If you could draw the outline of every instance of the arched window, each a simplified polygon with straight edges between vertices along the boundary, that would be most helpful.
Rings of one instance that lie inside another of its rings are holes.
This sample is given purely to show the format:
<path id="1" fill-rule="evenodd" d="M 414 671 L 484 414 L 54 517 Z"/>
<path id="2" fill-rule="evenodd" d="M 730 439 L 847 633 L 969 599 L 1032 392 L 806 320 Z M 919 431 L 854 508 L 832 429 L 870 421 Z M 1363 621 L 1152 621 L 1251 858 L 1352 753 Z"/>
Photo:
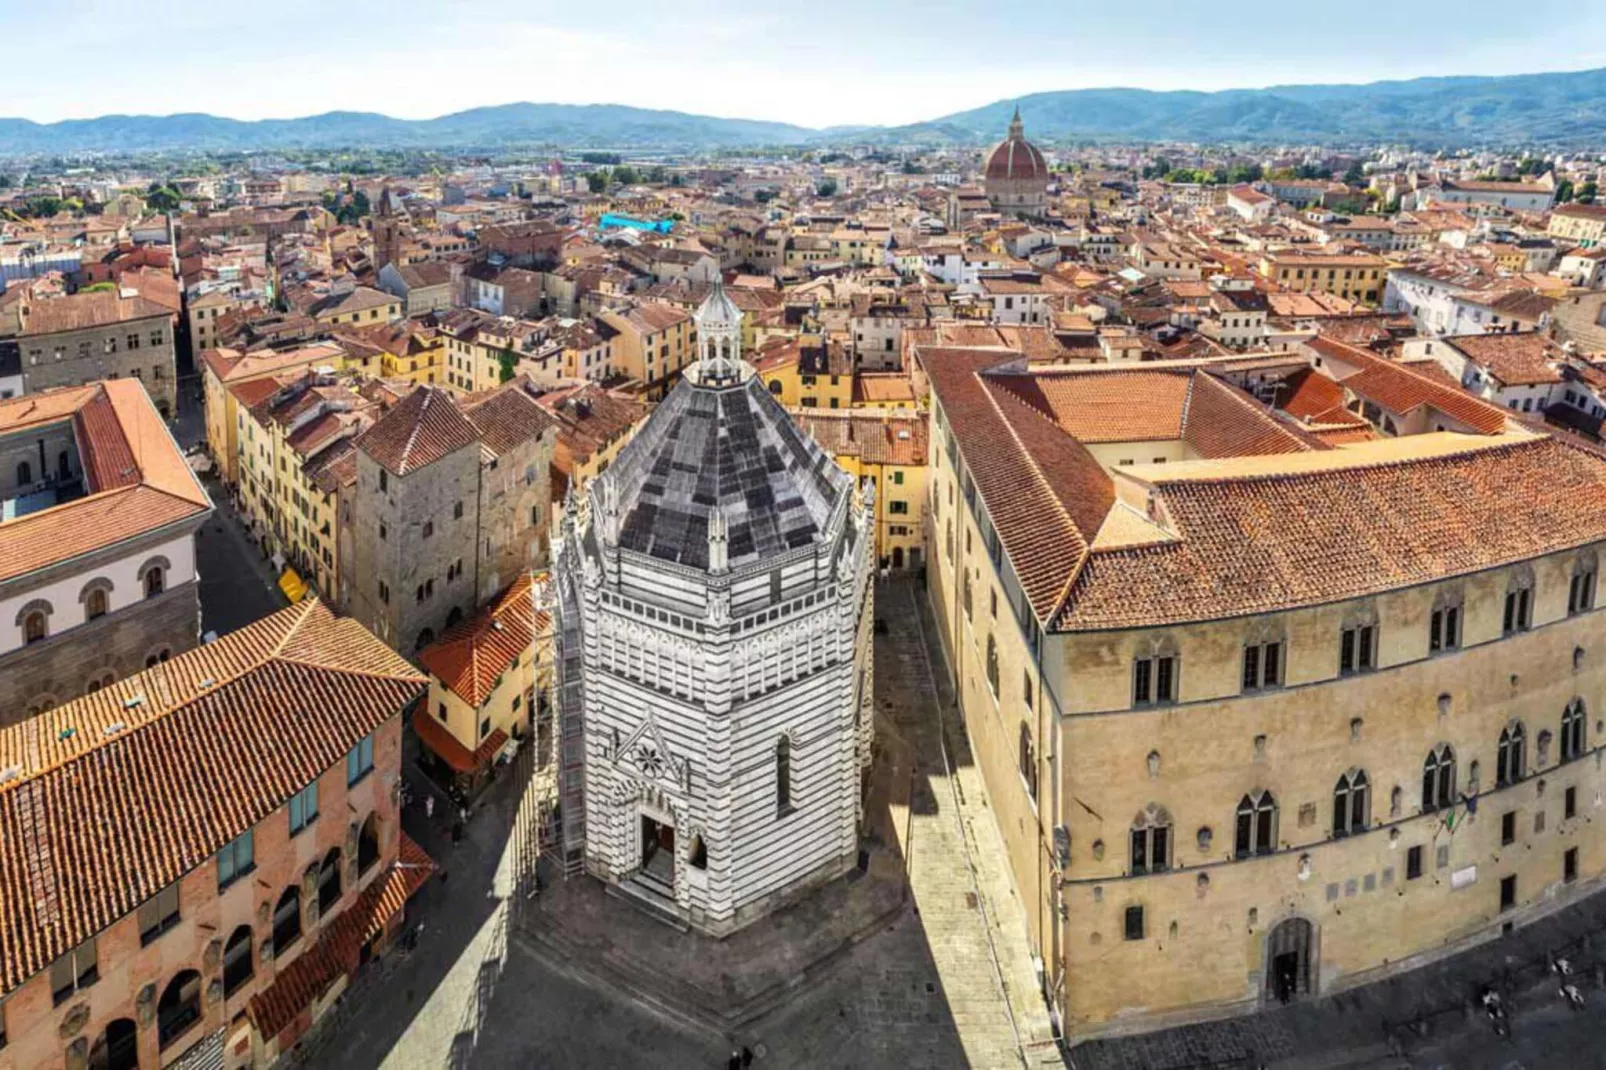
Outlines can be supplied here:
<path id="1" fill-rule="evenodd" d="M 107 614 L 109 607 L 109 598 L 107 590 L 103 587 L 95 587 L 87 592 L 84 600 L 86 621 L 97 619 Z"/>
<path id="2" fill-rule="evenodd" d="M 1455 754 L 1450 745 L 1446 743 L 1431 751 L 1424 762 L 1423 771 L 1421 809 L 1427 812 L 1452 805 L 1454 799 L 1456 780 Z"/>
<path id="3" fill-rule="evenodd" d="M 25 615 L 23 621 L 23 634 L 25 643 L 30 644 L 41 641 L 48 636 L 48 616 L 43 610 L 32 610 Z"/>
<path id="4" fill-rule="evenodd" d="M 1363 831 L 1369 823 L 1369 782 L 1364 770 L 1353 769 L 1340 776 L 1334 788 L 1333 803 L 1333 837 L 1338 838 Z"/>
<path id="5" fill-rule="evenodd" d="M 962 603 L 966 619 L 971 619 L 973 614 L 972 583 L 972 578 L 968 570 L 964 576 L 962 584 Z"/>
<path id="6" fill-rule="evenodd" d="M 286 888 L 278 901 L 273 914 L 272 947 L 275 956 L 281 955 L 300 938 L 302 929 L 301 922 L 301 908 L 298 884 L 292 884 Z"/>
<path id="7" fill-rule="evenodd" d="M 1251 628 L 1245 638 L 1243 657 L 1241 686 L 1244 693 L 1280 686 L 1283 681 L 1283 656 L 1286 640 L 1279 624 L 1263 623 Z"/>
<path id="8" fill-rule="evenodd" d="M 1430 653 L 1438 653 L 1459 648 L 1461 641 L 1462 592 L 1458 587 L 1439 591 L 1434 600 L 1430 618 Z"/>
<path id="9" fill-rule="evenodd" d="M 1586 711 L 1582 698 L 1576 698 L 1565 708 L 1561 721 L 1561 761 L 1565 762 L 1581 757 L 1584 752 L 1586 730 L 1585 725 Z"/>
<path id="10" fill-rule="evenodd" d="M 1026 787 L 1029 797 L 1036 803 L 1038 789 L 1037 768 L 1033 735 L 1030 725 L 1024 719 L 1019 725 L 1018 756 L 1018 770 Z"/>
<path id="11" fill-rule="evenodd" d="M 1133 706 L 1167 705 L 1177 702 L 1179 692 L 1180 656 L 1176 643 L 1167 636 L 1140 645 L 1133 664 Z"/>
<path id="12" fill-rule="evenodd" d="M 1134 820 L 1130 833 L 1130 870 L 1133 875 L 1162 872 L 1170 869 L 1170 851 L 1172 840 L 1172 819 L 1166 810 L 1156 804 L 1149 804 Z"/>
<path id="13" fill-rule="evenodd" d="M 1509 578 L 1502 624 L 1503 635 L 1510 635 L 1529 630 L 1531 623 L 1531 616 L 1534 575 L 1530 567 L 1523 566 L 1514 570 Z"/>
<path id="14" fill-rule="evenodd" d="M 996 699 L 999 693 L 999 668 L 997 644 L 994 636 L 990 634 L 987 641 L 986 652 L 986 675 L 989 687 Z"/>
<path id="15" fill-rule="evenodd" d="M 158 564 L 151 564 L 145 569 L 142 576 L 144 595 L 147 599 L 164 593 L 166 568 Z"/>
<path id="16" fill-rule="evenodd" d="M 359 830 L 357 854 L 359 873 L 366 873 L 380 858 L 380 850 L 377 814 L 370 813 Z"/>
<path id="17" fill-rule="evenodd" d="M 1598 559 L 1594 550 L 1583 550 L 1576 556 L 1569 589 L 1568 610 L 1569 616 L 1584 612 L 1594 607 L 1596 581 L 1598 570 Z"/>
<path id="18" fill-rule="evenodd" d="M 1498 742 L 1496 782 L 1497 786 L 1504 786 L 1522 779 L 1525 773 L 1525 729 L 1521 722 L 1514 721 L 1501 732 Z"/>
<path id="19" fill-rule="evenodd" d="M 254 962 L 252 952 L 252 931 L 250 925 L 240 925 L 234 930 L 225 946 L 223 956 L 223 981 L 225 997 L 231 996 L 244 984 L 251 979 L 254 973 Z"/>
<path id="20" fill-rule="evenodd" d="M 1275 831 L 1277 812 L 1274 796 L 1268 791 L 1263 790 L 1245 795 L 1238 806 L 1236 816 L 1235 855 L 1239 858 L 1274 853 L 1276 840 Z"/>
<path id="21" fill-rule="evenodd" d="M 22 461 L 17 464 L 16 471 L 17 482 L 19 491 L 24 491 L 31 486 L 33 482 L 31 464 L 27 461 Z"/>
<path id="22" fill-rule="evenodd" d="M 174 977 L 163 992 L 157 1007 L 159 1047 L 164 1050 L 188 1031 L 200 1018 L 201 976 L 196 970 L 184 970 Z"/>
<path id="23" fill-rule="evenodd" d="M 691 843 L 689 854 L 689 862 L 692 867 L 701 870 L 707 870 L 707 846 L 703 836 L 700 832 L 694 834 Z"/>
<path id="24" fill-rule="evenodd" d="M 775 749 L 776 798 L 777 808 L 777 816 L 784 816 L 793 810 L 791 798 L 791 738 L 783 734 L 777 741 Z"/>
<path id="25" fill-rule="evenodd" d="M 782 383 L 778 380 L 771 380 L 768 385 L 769 392 L 777 396 L 781 395 L 783 390 Z"/>
<path id="26" fill-rule="evenodd" d="M 325 917 L 338 903 L 342 894 L 341 869 L 341 852 L 339 847 L 334 847 L 326 855 L 319 869 L 318 876 L 318 893 L 319 917 Z"/>
<path id="27" fill-rule="evenodd" d="M 431 628 L 426 627 L 419 632 L 415 644 L 415 650 L 422 650 L 434 642 L 434 634 Z"/>
<path id="28" fill-rule="evenodd" d="M 1341 627 L 1339 659 L 1339 674 L 1344 675 L 1367 672 L 1375 669 L 1378 646 L 1378 621 L 1375 607 L 1365 606 L 1351 611 L 1345 618 Z"/>

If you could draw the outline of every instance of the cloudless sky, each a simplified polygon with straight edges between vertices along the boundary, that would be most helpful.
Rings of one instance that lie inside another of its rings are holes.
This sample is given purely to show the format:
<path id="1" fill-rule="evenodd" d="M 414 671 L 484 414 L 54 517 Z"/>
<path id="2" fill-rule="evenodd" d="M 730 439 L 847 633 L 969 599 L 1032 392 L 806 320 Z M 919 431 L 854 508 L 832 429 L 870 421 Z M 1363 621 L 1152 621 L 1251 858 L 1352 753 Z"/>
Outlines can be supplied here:
<path id="1" fill-rule="evenodd" d="M 618 0 L 554 3 L 537 0 L 389 0 L 381 5 L 327 0 L 90 2 L 86 0 L 0 0 L 0 116 L 47 121 L 120 113 L 161 114 L 193 110 L 246 119 L 301 116 L 340 108 L 422 119 L 482 105 L 524 101 L 625 104 L 811 125 L 909 123 L 1036 91 L 1120 85 L 1156 89 L 1213 89 L 1316 82 L 1356 82 L 1446 74 L 1507 74 L 1606 66 L 1606 2 L 1591 0 L 1419 0 L 1412 4 L 1252 5 L 1203 0 L 806 0 Z"/>

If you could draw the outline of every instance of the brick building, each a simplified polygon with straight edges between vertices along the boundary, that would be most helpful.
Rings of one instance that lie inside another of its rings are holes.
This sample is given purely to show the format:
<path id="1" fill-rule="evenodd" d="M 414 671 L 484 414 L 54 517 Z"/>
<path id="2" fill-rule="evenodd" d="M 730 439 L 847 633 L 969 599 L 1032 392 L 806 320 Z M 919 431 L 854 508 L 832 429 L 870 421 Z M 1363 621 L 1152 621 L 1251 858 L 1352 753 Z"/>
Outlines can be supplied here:
<path id="1" fill-rule="evenodd" d="M 0 728 L 0 909 L 8 937 L 0 948 L 0 1070 L 134 1069 L 178 1064 L 239 1069 L 273 1064 L 341 994 L 352 976 L 396 934 L 406 900 L 433 871 L 428 857 L 401 833 L 396 800 L 403 716 L 424 691 L 424 679 L 356 624 L 310 600 L 42 716 L 40 724 Z"/>

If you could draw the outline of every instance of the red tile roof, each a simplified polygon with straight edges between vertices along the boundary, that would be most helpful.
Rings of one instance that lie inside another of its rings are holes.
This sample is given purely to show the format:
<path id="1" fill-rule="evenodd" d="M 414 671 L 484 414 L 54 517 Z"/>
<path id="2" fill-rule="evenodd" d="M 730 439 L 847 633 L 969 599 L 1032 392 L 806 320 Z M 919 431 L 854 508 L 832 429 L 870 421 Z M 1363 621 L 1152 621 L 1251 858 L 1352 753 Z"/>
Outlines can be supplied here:
<path id="1" fill-rule="evenodd" d="M 205 516 L 213 507 L 138 380 L 115 380 L 45 392 L 0 402 L 0 434 L 71 419 L 89 495 L 0 524 L 0 581 L 185 520 Z"/>
<path id="2" fill-rule="evenodd" d="M 1056 630 L 1071 631 L 1147 627 L 1268 612 L 1344 600 L 1502 566 L 1606 539 L 1606 461 L 1553 439 L 1536 437 L 1479 448 L 1473 439 L 1465 451 L 1400 459 L 1377 451 L 1398 450 L 1411 440 L 1382 441 L 1323 455 L 1337 464 L 1301 471 L 1297 465 L 1278 473 L 1207 478 L 1149 470 L 1147 481 L 1156 491 L 1175 539 L 1146 545 L 1094 550 L 1055 620 Z"/>
<path id="3" fill-rule="evenodd" d="M 473 616 L 450 629 L 418 655 L 419 663 L 446 687 L 472 706 L 478 707 L 487 699 L 501 676 L 508 670 L 515 658 L 529 652 L 536 636 L 550 630 L 550 620 L 546 613 L 536 611 L 532 595 L 534 585 L 532 575 L 526 571 L 490 603 Z"/>
<path id="4" fill-rule="evenodd" d="M 358 439 L 358 447 L 394 475 L 403 475 L 426 466 L 455 451 L 477 443 L 480 435 L 474 424 L 460 412 L 447 392 L 437 387 L 420 386 L 394 406 Z"/>
<path id="5" fill-rule="evenodd" d="M 1359 369 L 1338 379 L 1344 387 L 1398 415 L 1405 416 L 1424 406 L 1430 407 L 1482 434 L 1498 434 L 1506 427 L 1507 417 L 1503 410 L 1444 382 L 1360 348 L 1318 335 L 1304 344 L 1322 356 Z"/>
<path id="6" fill-rule="evenodd" d="M 66 951 L 110 925 L 266 817 L 424 692 L 425 679 L 354 621 L 337 617 L 311 598 L 189 653 L 0 732 L 0 897 L 0 996 L 13 990 Z"/>
<path id="7" fill-rule="evenodd" d="M 920 346 L 915 351 L 960 445 L 964 461 L 1021 581 L 1022 588 L 1039 618 L 1048 620 L 1086 557 L 1090 544 L 1114 499 L 1113 483 L 1091 454 L 1042 413 L 1007 390 L 989 382 L 984 372 L 1009 363 L 1023 369 L 1025 357 L 1009 351 Z"/>

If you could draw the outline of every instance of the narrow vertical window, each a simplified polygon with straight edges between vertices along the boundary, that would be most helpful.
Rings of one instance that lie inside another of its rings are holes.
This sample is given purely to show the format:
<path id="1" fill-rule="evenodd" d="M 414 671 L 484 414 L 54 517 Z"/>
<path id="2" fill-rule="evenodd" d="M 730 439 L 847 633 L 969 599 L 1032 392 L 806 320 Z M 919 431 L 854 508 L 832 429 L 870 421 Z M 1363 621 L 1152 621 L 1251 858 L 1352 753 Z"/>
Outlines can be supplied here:
<path id="1" fill-rule="evenodd" d="M 783 734 L 777 742 L 775 750 L 775 761 L 777 816 L 784 816 L 792 812 L 791 783 L 791 739 Z"/>

